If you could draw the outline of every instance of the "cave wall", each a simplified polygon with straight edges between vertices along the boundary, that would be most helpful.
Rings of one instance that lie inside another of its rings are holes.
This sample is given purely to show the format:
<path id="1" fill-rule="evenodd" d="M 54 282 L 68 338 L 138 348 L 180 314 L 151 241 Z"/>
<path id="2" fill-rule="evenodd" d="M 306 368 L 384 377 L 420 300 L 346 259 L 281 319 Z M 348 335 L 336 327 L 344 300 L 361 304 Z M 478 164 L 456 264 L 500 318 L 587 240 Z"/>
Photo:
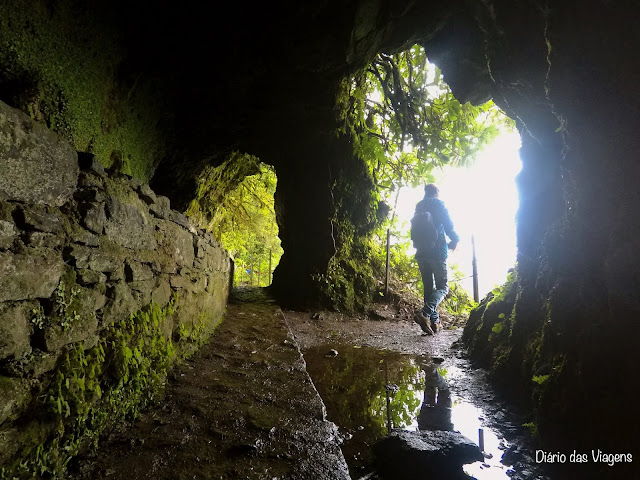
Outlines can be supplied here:
<path id="1" fill-rule="evenodd" d="M 482 53 L 472 64 L 486 62 L 494 101 L 516 120 L 523 140 L 521 155 L 523 168 L 517 179 L 520 201 L 517 223 L 518 254 L 517 279 L 505 287 L 507 294 L 485 302 L 472 316 L 464 334 L 473 356 L 492 369 L 496 382 L 513 397 L 523 397 L 540 434 L 539 440 L 546 450 L 601 449 L 614 452 L 634 452 L 633 432 L 638 430 L 638 420 L 627 415 L 634 409 L 632 392 L 639 387 L 634 368 L 640 359 L 634 344 L 638 331 L 640 258 L 637 249 L 640 205 L 635 184 L 640 172 L 637 160 L 638 96 L 635 84 L 640 68 L 627 52 L 640 44 L 638 32 L 629 21 L 638 9 L 596 1 L 587 7 L 574 2 L 552 5 L 523 2 L 495 2 L 466 9 L 465 22 L 483 44 Z M 609 478 L 625 478 L 625 469 L 608 470 Z M 595 476 L 602 474 L 598 466 L 591 465 Z M 497 324 L 503 325 L 499 334 L 491 329 Z M 608 387 L 613 383 L 620 387 L 617 392 Z"/>
<path id="2" fill-rule="evenodd" d="M 169 199 L 155 194 L 148 186 L 129 176 L 106 171 L 92 154 L 78 154 L 70 144 L 23 113 L 0 102 L 0 464 L 3 478 L 62 473 L 67 460 L 99 437 L 103 430 L 126 418 L 131 418 L 159 392 L 168 368 L 179 359 L 193 352 L 222 319 L 229 289 L 231 262 L 228 255 L 208 233 L 194 228 L 183 214 L 171 209 Z"/>

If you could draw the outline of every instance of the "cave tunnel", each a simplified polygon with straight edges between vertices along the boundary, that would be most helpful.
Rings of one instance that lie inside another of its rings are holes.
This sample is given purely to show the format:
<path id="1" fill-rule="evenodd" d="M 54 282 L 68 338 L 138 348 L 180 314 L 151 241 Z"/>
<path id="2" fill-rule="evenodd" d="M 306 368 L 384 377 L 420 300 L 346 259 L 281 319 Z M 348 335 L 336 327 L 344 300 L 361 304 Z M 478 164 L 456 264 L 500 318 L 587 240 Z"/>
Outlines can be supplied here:
<path id="1" fill-rule="evenodd" d="M 472 313 L 464 338 L 472 358 L 490 370 L 496 386 L 513 400 L 523 402 L 533 410 L 545 450 L 601 449 L 614 453 L 632 452 L 636 459 L 639 424 L 636 406 L 640 296 L 640 194 L 637 188 L 640 114 L 637 82 L 640 66 L 632 52 L 640 45 L 636 5 L 607 2 L 488 2 L 338 1 L 216 6 L 181 5 L 170 10 L 149 4 L 32 0 L 0 6 L 0 101 L 68 141 L 93 170 L 82 178 L 77 216 L 91 232 L 111 230 L 118 248 L 132 248 L 123 226 L 135 224 L 137 241 L 178 253 L 192 240 L 182 231 L 170 232 L 185 219 L 162 205 L 186 212 L 197 197 L 203 174 L 244 153 L 218 185 L 225 193 L 256 172 L 254 163 L 243 160 L 251 155 L 276 169 L 275 209 L 284 253 L 273 279 L 272 292 L 282 305 L 309 306 L 318 300 L 316 275 L 324 274 L 341 247 L 338 229 L 353 239 L 366 236 L 376 212 L 371 199 L 372 183 L 338 114 L 337 99 L 346 79 L 366 67 L 379 52 L 396 53 L 419 43 L 442 72 L 458 101 L 479 104 L 491 99 L 514 120 L 522 138 L 519 190 L 517 277 L 500 302 L 484 302 Z M 28 294 L 14 293 L 10 284 L 0 279 L 3 322 L 0 331 L 19 331 L 7 320 L 40 308 L 34 299 L 52 294 L 70 258 L 78 273 L 72 279 L 78 289 L 56 293 L 70 303 L 103 277 L 142 283 L 150 281 L 147 263 L 167 277 L 183 271 L 154 259 L 107 267 L 92 281 L 92 265 L 110 263 L 86 252 L 92 239 L 74 240 L 80 247 L 56 246 L 42 220 L 72 194 L 49 179 L 65 179 L 68 172 L 44 169 L 34 187 L 15 186 L 19 169 L 4 156 L 0 182 L 0 260 L 5 272 L 30 268 L 31 249 L 40 247 L 35 268 L 42 272 L 41 286 Z M 141 289 L 123 293 L 115 280 L 94 302 L 107 301 L 113 318 L 129 315 L 126 306 L 160 298 L 169 303 L 168 289 L 157 286 L 149 298 Z M 372 292 L 355 269 L 341 279 L 354 294 L 346 306 L 358 310 Z M 37 340 L 52 352 L 79 339 L 65 331 L 62 337 L 45 336 Z M 145 218 L 174 219 L 162 240 L 148 231 Z M 24 251 L 16 247 L 14 228 L 34 228 Z M 23 396 L 19 370 L 13 369 L 5 390 Z M 17 340 L 3 351 L 6 360 L 32 349 Z M 501 337 L 489 341 L 490 331 L 500 318 L 509 321 Z M 196 263 L 201 257 L 217 241 L 208 238 L 195 254 Z M 126 173 L 131 192 L 108 180 Z M 96 198 L 96 183 L 120 200 Z M 11 418 L 15 398 L 10 396 L 1 421 Z M 129 201 L 147 209 L 142 215 L 131 209 Z M 198 331 L 195 319 L 184 331 Z M 167 284 L 176 289 L 180 281 L 173 277 Z M 31 210 L 19 202 L 41 205 Z"/>

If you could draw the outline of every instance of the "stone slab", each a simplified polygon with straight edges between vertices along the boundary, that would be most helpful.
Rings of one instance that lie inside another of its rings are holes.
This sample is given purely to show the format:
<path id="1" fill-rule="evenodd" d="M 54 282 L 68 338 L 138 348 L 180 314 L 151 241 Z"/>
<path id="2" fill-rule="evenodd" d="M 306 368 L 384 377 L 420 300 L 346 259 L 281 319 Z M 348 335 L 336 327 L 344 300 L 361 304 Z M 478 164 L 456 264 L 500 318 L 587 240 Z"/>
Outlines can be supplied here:
<path id="1" fill-rule="evenodd" d="M 32 310 L 36 308 L 39 304 L 35 301 L 27 301 L 29 302 L 11 303 L 6 303 L 0 304 L 0 360 L 10 357 L 18 359 L 31 352 L 30 337 L 32 330 L 31 318 L 33 317 Z"/>
<path id="2" fill-rule="evenodd" d="M 79 169 L 77 155 L 71 145 L 43 126 L 31 120 L 27 115 L 0 102 L 0 199 L 29 203 L 61 206 L 70 199 L 77 184 Z"/>
<path id="3" fill-rule="evenodd" d="M 192 267 L 195 257 L 193 235 L 173 222 L 162 220 L 157 224 L 158 246 L 158 251 L 165 257 L 161 260 L 163 272 L 169 272 L 173 269 L 169 268 L 171 264 Z"/>
<path id="4" fill-rule="evenodd" d="M 6 249 L 11 247 L 14 241 L 18 237 L 18 232 L 13 223 L 5 220 L 0 220 L 0 249 Z"/>
<path id="5" fill-rule="evenodd" d="M 136 205 L 126 204 L 114 198 L 110 198 L 107 203 L 108 218 L 104 230 L 105 234 L 114 242 L 126 248 L 133 249 L 144 249 L 151 250 L 156 248 L 156 241 L 154 237 L 154 227 L 148 215 L 142 212 Z"/>
<path id="6" fill-rule="evenodd" d="M 12 300 L 23 300 L 37 298 L 49 298 L 58 284 L 63 270 L 63 261 L 60 253 L 50 249 L 31 249 L 26 253 L 15 254 L 8 252 L 0 252 L 0 302 Z"/>
<path id="7" fill-rule="evenodd" d="M 30 393 L 30 388 L 28 384 L 25 380 L 0 376 L 0 425 L 6 420 L 14 417 L 18 412 L 27 402 L 31 398 Z"/>
<path id="8" fill-rule="evenodd" d="M 428 475 L 443 475 L 443 478 L 456 478 L 455 473 L 462 473 L 462 465 L 484 460 L 482 453 L 476 444 L 458 432 L 442 430 L 407 431 L 403 430 L 395 430 L 374 445 L 374 452 L 379 472 L 386 478 L 390 475 L 399 480 L 408 480 Z"/>

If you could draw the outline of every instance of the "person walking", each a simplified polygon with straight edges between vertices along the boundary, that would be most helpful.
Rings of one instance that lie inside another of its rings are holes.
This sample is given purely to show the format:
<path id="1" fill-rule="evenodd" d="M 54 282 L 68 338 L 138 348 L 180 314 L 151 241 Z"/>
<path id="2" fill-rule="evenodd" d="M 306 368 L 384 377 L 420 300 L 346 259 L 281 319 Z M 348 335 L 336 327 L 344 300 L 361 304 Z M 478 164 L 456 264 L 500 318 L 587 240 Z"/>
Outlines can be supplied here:
<path id="1" fill-rule="evenodd" d="M 448 250 L 455 250 L 459 241 L 459 237 L 455 230 L 451 219 L 443 201 L 438 198 L 439 191 L 435 184 L 427 184 L 424 189 L 425 196 L 416 206 L 415 214 L 412 223 L 412 237 L 416 251 L 416 259 L 418 263 L 424 287 L 424 306 L 415 312 L 414 320 L 425 333 L 433 335 L 440 329 L 440 322 L 437 307 L 444 298 L 448 291 L 447 264 Z M 426 218 L 427 226 L 434 232 L 420 235 L 415 233 L 414 220 L 419 217 L 421 221 Z M 445 234 L 450 240 L 448 244 L 446 240 Z"/>

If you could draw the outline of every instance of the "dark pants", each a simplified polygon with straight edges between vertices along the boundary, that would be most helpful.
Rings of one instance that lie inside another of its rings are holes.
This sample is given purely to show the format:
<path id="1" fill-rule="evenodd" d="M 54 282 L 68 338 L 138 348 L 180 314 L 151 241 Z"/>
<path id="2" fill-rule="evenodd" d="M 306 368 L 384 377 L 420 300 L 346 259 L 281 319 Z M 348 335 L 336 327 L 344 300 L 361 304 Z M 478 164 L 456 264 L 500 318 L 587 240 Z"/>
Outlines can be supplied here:
<path id="1" fill-rule="evenodd" d="M 438 321 L 439 315 L 436 308 L 446 295 L 448 291 L 447 278 L 447 270 L 446 259 L 434 259 L 423 257 L 416 257 L 421 274 L 424 287 L 424 304 L 422 311 L 426 317 L 431 319 L 432 323 Z"/>

